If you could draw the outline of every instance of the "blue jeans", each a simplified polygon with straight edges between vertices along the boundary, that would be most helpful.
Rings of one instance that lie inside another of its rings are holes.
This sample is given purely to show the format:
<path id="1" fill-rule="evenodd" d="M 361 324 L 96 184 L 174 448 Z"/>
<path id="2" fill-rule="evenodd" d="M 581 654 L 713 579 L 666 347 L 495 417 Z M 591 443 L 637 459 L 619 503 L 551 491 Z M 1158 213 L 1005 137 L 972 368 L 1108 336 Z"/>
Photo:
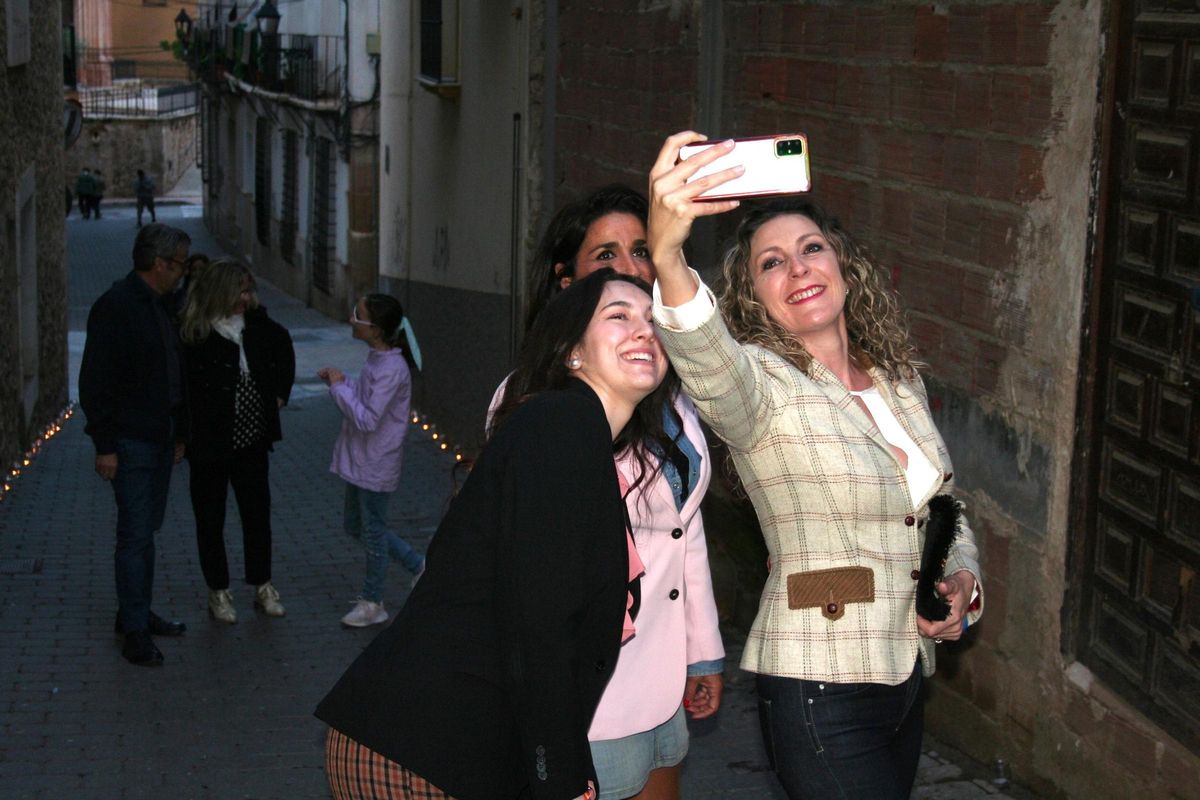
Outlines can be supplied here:
<path id="1" fill-rule="evenodd" d="M 923 728 L 923 707 L 920 689 L 922 681 L 919 662 L 909 679 L 896 686 L 871 683 L 839 684 L 762 675 L 756 676 L 761 726 L 768 757 L 789 798 L 798 800 L 909 800 L 919 760 Z"/>
<path id="2" fill-rule="evenodd" d="M 117 507 L 117 534 L 114 560 L 119 622 L 125 632 L 147 629 L 151 606 L 155 555 L 154 534 L 161 528 L 164 518 L 173 461 L 173 445 L 120 438 L 117 442 L 117 471 L 112 481 Z"/>
<path id="3" fill-rule="evenodd" d="M 389 557 L 399 562 L 415 576 L 424 566 L 424 557 L 415 551 L 408 543 L 389 528 L 387 521 L 387 507 L 391 493 L 370 491 L 346 482 L 344 506 L 344 524 L 346 533 L 356 538 L 362 538 L 366 551 L 366 572 L 362 592 L 363 599 L 376 603 L 381 602 Z"/>

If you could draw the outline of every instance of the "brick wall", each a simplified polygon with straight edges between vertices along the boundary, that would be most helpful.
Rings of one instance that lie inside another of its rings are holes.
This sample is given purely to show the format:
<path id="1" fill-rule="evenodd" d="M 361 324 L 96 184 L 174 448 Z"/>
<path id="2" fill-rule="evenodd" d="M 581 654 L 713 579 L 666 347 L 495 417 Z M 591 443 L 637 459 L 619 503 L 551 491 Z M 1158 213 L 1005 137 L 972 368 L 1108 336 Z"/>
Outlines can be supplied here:
<path id="1" fill-rule="evenodd" d="M 1053 797 L 1196 797 L 1200 761 L 1064 655 L 1063 604 L 1072 589 L 1067 574 L 1072 467 L 1089 231 L 1096 222 L 1094 173 L 1107 5 L 1099 1 L 799 2 L 788 0 L 610 0 L 606 3 L 562 0 L 560 16 L 555 175 L 558 202 L 600 183 L 621 179 L 639 188 L 665 134 L 699 124 L 699 109 L 718 106 L 722 137 L 802 130 L 810 137 L 815 197 L 859 235 L 900 291 L 926 371 L 936 418 L 950 448 L 982 553 L 987 605 L 984 619 L 965 645 L 946 649 L 930 691 L 929 724 L 940 736 L 985 761 L 1003 756 L 1017 779 Z M 713 530 L 714 573 L 758 578 Z M 706 47 L 721 54 L 719 97 L 704 97 L 700 58 Z M 744 620 L 745 602 L 721 591 L 725 614 Z M 716 253 L 695 253 L 697 264 L 713 263 Z M 717 6 L 721 27 L 703 27 Z"/>

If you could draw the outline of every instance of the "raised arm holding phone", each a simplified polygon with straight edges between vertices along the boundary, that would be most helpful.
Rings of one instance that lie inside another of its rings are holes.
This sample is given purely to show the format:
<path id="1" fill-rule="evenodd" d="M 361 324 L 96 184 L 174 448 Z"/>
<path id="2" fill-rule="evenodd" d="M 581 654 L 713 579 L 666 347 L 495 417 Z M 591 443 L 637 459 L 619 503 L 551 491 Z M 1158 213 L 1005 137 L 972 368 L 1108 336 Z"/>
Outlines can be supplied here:
<path id="1" fill-rule="evenodd" d="M 961 637 L 965 619 L 977 620 L 982 608 L 968 610 L 980 575 L 973 535 L 961 514 L 937 589 L 950 608 L 945 620 L 923 620 L 914 609 L 930 500 L 952 491 L 952 464 L 934 423 L 898 303 L 882 274 L 838 222 L 806 199 L 787 196 L 748 210 L 724 259 L 719 301 L 688 266 L 682 250 L 696 218 L 737 209 L 738 200 L 696 201 L 700 193 L 720 194 L 720 187 L 744 174 L 739 164 L 689 181 L 706 166 L 731 152 L 733 143 L 718 144 L 681 161 L 680 150 L 705 138 L 687 131 L 666 140 L 651 171 L 647 241 L 657 273 L 654 315 L 664 347 L 701 416 L 726 443 L 762 526 L 772 565 L 741 665 L 756 674 L 762 725 L 774 769 L 790 798 L 908 798 L 915 775 L 923 726 L 920 683 L 934 671 L 936 642 Z"/>

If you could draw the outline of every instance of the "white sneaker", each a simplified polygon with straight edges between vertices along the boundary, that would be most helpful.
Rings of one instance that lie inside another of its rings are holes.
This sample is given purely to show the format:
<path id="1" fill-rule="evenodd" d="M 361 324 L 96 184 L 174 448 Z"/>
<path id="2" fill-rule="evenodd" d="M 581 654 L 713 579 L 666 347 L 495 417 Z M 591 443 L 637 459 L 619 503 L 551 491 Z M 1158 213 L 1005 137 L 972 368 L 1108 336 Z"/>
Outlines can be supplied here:
<path id="1" fill-rule="evenodd" d="M 228 589 L 221 590 L 210 590 L 208 596 L 208 607 L 210 616 L 214 619 L 229 624 L 234 624 L 237 620 L 237 613 L 232 601 L 232 597 Z"/>
<path id="2" fill-rule="evenodd" d="M 268 616 L 277 617 L 283 617 L 286 613 L 285 607 L 281 604 L 279 593 L 269 581 L 256 587 L 255 607 L 259 609 Z"/>
<path id="3" fill-rule="evenodd" d="M 341 622 L 344 626 L 355 627 L 366 627 L 384 622 L 390 617 L 382 602 L 378 603 L 360 599 L 355 602 L 355 606 L 351 611 L 341 618 Z"/>

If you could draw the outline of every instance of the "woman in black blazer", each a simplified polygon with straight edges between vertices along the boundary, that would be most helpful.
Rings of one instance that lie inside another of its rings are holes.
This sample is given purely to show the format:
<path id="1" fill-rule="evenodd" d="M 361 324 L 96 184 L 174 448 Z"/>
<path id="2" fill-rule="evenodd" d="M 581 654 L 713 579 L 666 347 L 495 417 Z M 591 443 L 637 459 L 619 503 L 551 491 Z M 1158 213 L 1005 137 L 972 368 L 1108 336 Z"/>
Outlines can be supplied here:
<path id="1" fill-rule="evenodd" d="M 223 534 L 227 489 L 232 484 L 242 523 L 246 582 L 255 586 L 255 606 L 269 616 L 283 616 L 286 612 L 271 581 L 271 537 L 268 451 L 282 438 L 279 410 L 289 399 L 295 372 L 294 352 L 288 331 L 270 318 L 258 304 L 250 271 L 238 261 L 217 260 L 193 276 L 183 310 L 181 323 L 189 405 L 193 411 L 187 453 L 190 465 L 190 492 L 196 523 L 200 561 L 209 590 L 209 613 L 214 619 L 233 624 L 237 618 L 229 588 L 229 576 Z"/>
<path id="2" fill-rule="evenodd" d="M 589 724 L 636 610 L 638 562 L 630 538 L 613 454 L 631 447 L 647 467 L 638 482 L 652 478 L 648 446 L 662 445 L 662 410 L 674 388 L 663 382 L 668 367 L 650 321 L 650 297 L 644 282 L 606 269 L 573 284 L 549 304 L 526 340 L 488 443 L 431 541 L 425 573 L 395 621 L 353 663 L 315 713 L 331 726 L 327 749 L 327 770 L 335 798 L 458 798 L 462 800 L 492 800 L 523 797 L 556 800 L 594 796 L 595 778 L 587 737 Z"/>

